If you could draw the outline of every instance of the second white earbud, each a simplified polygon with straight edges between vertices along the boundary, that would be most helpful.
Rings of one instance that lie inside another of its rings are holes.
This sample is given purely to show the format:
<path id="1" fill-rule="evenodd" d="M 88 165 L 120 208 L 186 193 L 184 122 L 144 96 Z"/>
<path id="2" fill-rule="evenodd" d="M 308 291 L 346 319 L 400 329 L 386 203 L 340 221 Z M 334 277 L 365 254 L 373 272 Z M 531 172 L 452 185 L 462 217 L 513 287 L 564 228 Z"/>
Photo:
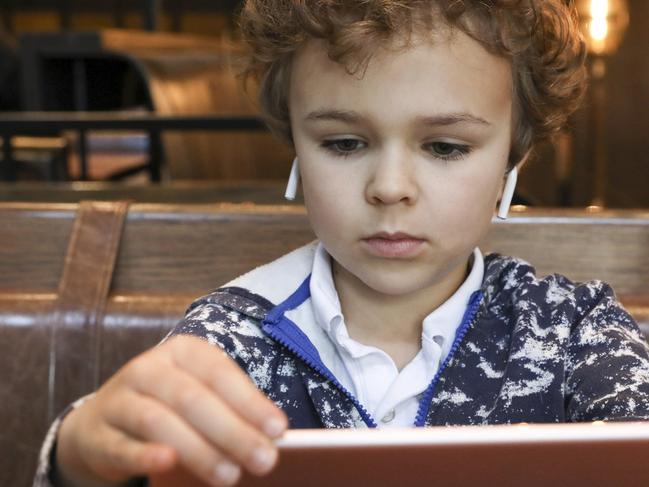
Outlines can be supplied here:
<path id="1" fill-rule="evenodd" d="M 518 173 L 517 167 L 515 165 L 508 173 L 497 215 L 499 219 L 506 220 L 508 215 L 509 210 L 514 193 L 517 181 Z"/>
<path id="2" fill-rule="evenodd" d="M 299 176 L 298 158 L 296 157 L 293 161 L 285 193 L 284 198 L 291 201 L 295 199 L 297 193 L 297 189 L 299 184 L 300 174 Z"/>

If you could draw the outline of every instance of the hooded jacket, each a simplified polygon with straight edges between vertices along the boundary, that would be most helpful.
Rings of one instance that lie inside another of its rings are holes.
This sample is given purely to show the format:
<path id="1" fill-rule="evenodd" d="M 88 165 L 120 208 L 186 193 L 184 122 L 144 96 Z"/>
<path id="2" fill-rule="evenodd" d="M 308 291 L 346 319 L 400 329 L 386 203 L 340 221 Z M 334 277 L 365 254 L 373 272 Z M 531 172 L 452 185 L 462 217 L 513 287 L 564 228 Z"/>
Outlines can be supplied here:
<path id="1" fill-rule="evenodd" d="M 421 398 L 415 426 L 517 423 L 544 423 L 577 421 L 649 419 L 649 351 L 645 340 L 631 316 L 620 305 L 610 287 L 599 281 L 577 284 L 558 274 L 537 279 L 533 266 L 521 260 L 492 254 L 485 257 L 485 274 L 481 289 L 473 295 L 457 332 L 450 352 Z M 304 331 L 308 326 L 311 333 L 325 333 L 315 324 L 308 286 L 315 245 L 310 244 L 251 272 L 193 303 L 182 322 L 170 333 L 195 335 L 223 348 L 242 368 L 265 394 L 287 413 L 292 428 L 374 427 L 377 423 L 326 367 Z"/>

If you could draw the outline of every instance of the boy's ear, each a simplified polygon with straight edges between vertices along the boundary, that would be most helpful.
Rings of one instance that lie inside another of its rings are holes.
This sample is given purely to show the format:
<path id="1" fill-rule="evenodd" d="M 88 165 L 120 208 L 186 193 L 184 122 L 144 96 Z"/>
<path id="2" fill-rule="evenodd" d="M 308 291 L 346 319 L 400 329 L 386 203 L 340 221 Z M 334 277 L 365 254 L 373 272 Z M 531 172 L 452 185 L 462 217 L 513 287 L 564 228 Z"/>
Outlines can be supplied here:
<path id="1" fill-rule="evenodd" d="M 532 149 L 531 147 L 515 165 L 516 166 L 518 171 L 520 172 L 523 166 L 526 164 L 532 153 Z"/>
<path id="2" fill-rule="evenodd" d="M 531 156 L 532 152 L 532 148 L 530 148 L 523 156 L 515 165 L 515 166 L 519 173 Z M 503 175 L 503 188 L 501 188 L 501 193 L 499 197 L 499 198 L 502 197 L 502 191 L 504 188 L 504 183 L 509 173 L 508 169 Z"/>

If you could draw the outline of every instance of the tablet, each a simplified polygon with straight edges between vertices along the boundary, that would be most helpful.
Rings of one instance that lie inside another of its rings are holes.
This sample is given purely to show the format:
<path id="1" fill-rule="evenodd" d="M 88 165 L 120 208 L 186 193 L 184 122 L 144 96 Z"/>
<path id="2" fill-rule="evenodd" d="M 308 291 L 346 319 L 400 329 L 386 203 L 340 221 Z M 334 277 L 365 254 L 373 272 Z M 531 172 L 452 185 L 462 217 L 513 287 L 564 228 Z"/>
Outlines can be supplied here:
<path id="1" fill-rule="evenodd" d="M 432 486 L 455 487 L 463 486 L 536 487 L 632 487 L 649 486 L 649 422 L 596 422 L 592 423 L 565 424 L 431 427 L 401 429 L 289 430 L 279 442 L 280 460 L 273 473 L 261 478 L 245 475 L 237 485 L 244 487 L 283 487 L 292 486 L 325 487 L 415 487 Z M 152 480 L 152 487 L 206 487 L 182 472 L 178 471 Z"/>

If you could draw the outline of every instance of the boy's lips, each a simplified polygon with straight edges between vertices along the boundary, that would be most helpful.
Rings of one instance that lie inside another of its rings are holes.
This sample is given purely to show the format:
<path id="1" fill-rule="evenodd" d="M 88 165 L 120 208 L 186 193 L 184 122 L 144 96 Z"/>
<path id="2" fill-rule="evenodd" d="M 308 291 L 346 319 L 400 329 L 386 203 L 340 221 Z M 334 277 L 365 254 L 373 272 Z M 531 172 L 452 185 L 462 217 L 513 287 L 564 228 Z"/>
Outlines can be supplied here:
<path id="1" fill-rule="evenodd" d="M 362 241 L 369 252 L 379 257 L 398 258 L 402 258 L 411 257 L 418 253 L 423 246 L 425 239 L 402 232 L 388 233 L 390 232 L 379 232 L 362 239 Z"/>

